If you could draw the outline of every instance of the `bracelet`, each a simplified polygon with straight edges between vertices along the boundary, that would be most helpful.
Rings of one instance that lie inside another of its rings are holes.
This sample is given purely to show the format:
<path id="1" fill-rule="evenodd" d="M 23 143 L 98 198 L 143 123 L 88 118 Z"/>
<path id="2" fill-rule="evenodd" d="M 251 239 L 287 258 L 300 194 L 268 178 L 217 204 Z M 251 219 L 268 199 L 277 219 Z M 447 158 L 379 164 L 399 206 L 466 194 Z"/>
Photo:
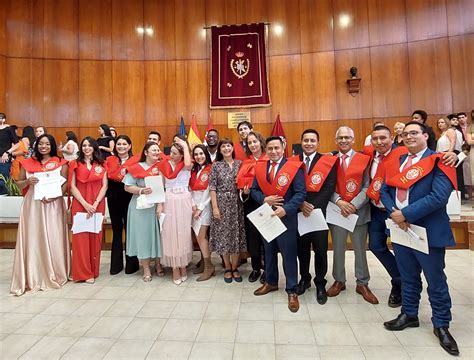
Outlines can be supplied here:
<path id="1" fill-rule="evenodd" d="M 139 194 L 140 196 L 143 189 L 141 187 L 138 192 L 138 196 Z"/>

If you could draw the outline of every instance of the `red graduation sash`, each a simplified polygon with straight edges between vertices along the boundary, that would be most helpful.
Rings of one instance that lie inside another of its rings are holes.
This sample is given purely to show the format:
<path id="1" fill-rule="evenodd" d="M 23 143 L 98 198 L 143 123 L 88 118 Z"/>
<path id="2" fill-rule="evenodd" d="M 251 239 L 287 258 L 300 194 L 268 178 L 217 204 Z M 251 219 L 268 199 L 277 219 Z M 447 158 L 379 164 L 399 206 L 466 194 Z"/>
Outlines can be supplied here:
<path id="1" fill-rule="evenodd" d="M 128 172 L 136 179 L 143 179 L 146 177 L 151 176 L 155 176 L 159 174 L 159 170 L 158 165 L 159 167 L 160 162 L 156 163 L 145 170 L 140 164 L 141 163 L 137 163 L 127 167 Z"/>
<path id="2" fill-rule="evenodd" d="M 259 186 L 262 191 L 266 196 L 277 195 L 284 197 L 290 186 L 298 170 L 302 164 L 301 162 L 292 161 L 288 161 L 285 163 L 283 165 L 277 173 L 271 184 L 267 179 L 267 167 L 268 161 L 257 161 L 255 167 L 255 176 L 257 180 Z"/>
<path id="3" fill-rule="evenodd" d="M 364 145 L 362 150 L 363 154 L 367 155 L 371 157 L 373 156 L 375 150 L 373 145 L 371 144 L 369 145 Z"/>
<path id="4" fill-rule="evenodd" d="M 45 172 L 52 171 L 68 163 L 68 161 L 64 159 L 54 156 L 44 163 L 42 163 L 36 159 L 32 157 L 25 159 L 21 161 L 21 165 L 26 171 L 30 173 L 41 172 Z"/>
<path id="5" fill-rule="evenodd" d="M 244 161 L 249 158 L 248 157 L 248 156 L 241 144 L 240 141 L 237 141 L 234 146 L 235 159 L 239 160 Z"/>
<path id="6" fill-rule="evenodd" d="M 184 165 L 184 161 L 181 161 L 175 166 L 174 171 L 169 161 L 167 160 L 165 161 L 160 161 L 158 167 L 161 172 L 162 172 L 163 176 L 167 178 L 168 179 L 172 179 L 176 178 L 179 172 L 183 169 Z"/>
<path id="7" fill-rule="evenodd" d="M 123 179 L 127 172 L 127 167 L 137 163 L 138 161 L 138 157 L 131 157 L 125 161 L 122 165 L 119 157 L 115 156 L 109 156 L 106 160 L 105 165 L 106 171 L 107 169 L 108 178 L 114 181 L 118 182 L 122 182 Z"/>
<path id="8" fill-rule="evenodd" d="M 191 174 L 189 185 L 192 191 L 202 191 L 207 189 L 208 188 L 209 176 L 212 166 L 212 164 L 207 164 L 201 171 L 198 177 L 197 175 L 199 171 L 193 171 Z"/>
<path id="9" fill-rule="evenodd" d="M 76 177 L 76 181 L 79 181 L 83 183 L 90 182 L 98 181 L 103 179 L 103 178 L 106 173 L 105 167 L 97 163 L 92 162 L 90 171 L 85 164 L 81 163 L 77 160 L 69 161 L 69 179 L 72 179 L 72 174 L 75 173 Z"/>
<path id="10" fill-rule="evenodd" d="M 322 155 L 315 164 L 313 168 L 310 173 L 306 173 L 306 165 L 303 163 L 305 170 L 306 188 L 308 192 L 319 192 L 322 186 L 326 180 L 329 173 L 338 159 L 336 156 Z M 289 161 L 297 161 L 301 162 L 299 154 L 289 158 Z"/>
<path id="11" fill-rule="evenodd" d="M 396 157 L 386 164 L 386 181 L 387 185 L 402 189 L 408 189 L 432 171 L 435 165 L 437 165 L 449 179 L 453 185 L 454 189 L 457 189 L 456 168 L 444 165 L 441 161 L 444 154 L 433 154 L 422 159 L 416 163 L 400 172 L 399 169 L 401 164 L 400 161 L 400 156 Z"/>
<path id="12" fill-rule="evenodd" d="M 361 189 L 362 185 L 362 181 L 364 172 L 368 165 L 370 161 L 370 157 L 366 155 L 356 152 L 352 158 L 345 174 L 342 172 L 342 168 L 340 165 L 340 161 L 337 161 L 337 178 L 336 191 L 341 197 L 345 201 L 349 202 L 358 195 Z"/>
<path id="13" fill-rule="evenodd" d="M 401 146 L 391 150 L 391 152 L 385 157 L 383 159 L 378 165 L 375 175 L 371 182 L 367 191 L 367 196 L 371 199 L 378 203 L 380 200 L 380 190 L 385 177 L 386 170 L 386 164 L 394 158 L 399 159 L 400 156 L 405 154 L 409 151 L 405 146 Z"/>
<path id="14" fill-rule="evenodd" d="M 262 161 L 267 162 L 268 158 L 265 153 L 257 160 L 251 155 L 242 163 L 240 168 L 237 174 L 236 182 L 237 184 L 237 188 L 242 190 L 246 186 L 251 187 L 254 180 L 255 174 L 255 166 L 258 161 Z"/>

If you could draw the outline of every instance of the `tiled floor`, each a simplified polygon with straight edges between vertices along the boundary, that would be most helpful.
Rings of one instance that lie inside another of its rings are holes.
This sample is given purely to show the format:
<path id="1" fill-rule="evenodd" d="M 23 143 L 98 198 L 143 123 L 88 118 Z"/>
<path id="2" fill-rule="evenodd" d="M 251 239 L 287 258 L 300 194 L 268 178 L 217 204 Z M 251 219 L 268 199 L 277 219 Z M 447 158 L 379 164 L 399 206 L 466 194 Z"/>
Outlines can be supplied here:
<path id="1" fill-rule="evenodd" d="M 153 279 L 152 283 L 144 284 L 139 274 L 108 276 L 109 252 L 103 252 L 101 275 L 94 285 L 69 283 L 62 289 L 15 297 L 8 295 L 10 281 L 13 250 L 0 250 L 0 359 L 115 359 L 119 358 L 136 359 L 329 359 L 436 359 L 451 358 L 440 347 L 432 332 L 429 307 L 425 291 L 420 311 L 421 327 L 394 333 L 384 330 L 381 322 L 395 317 L 400 309 L 390 309 L 386 304 L 390 288 L 388 276 L 372 254 L 368 254 L 371 274 L 370 286 L 382 303 L 375 306 L 368 304 L 356 293 L 354 281 L 347 281 L 348 288 L 337 297 L 329 299 L 323 307 L 316 303 L 314 288 L 300 298 L 301 308 L 297 314 L 288 312 L 283 281 L 279 292 L 256 298 L 252 293 L 257 286 L 248 282 L 225 284 L 219 267 L 218 276 L 206 282 L 197 283 L 194 276 L 178 287 L 172 284 L 170 277 Z M 447 272 L 453 303 L 453 319 L 451 330 L 460 347 L 462 358 L 474 358 L 474 254 L 468 250 L 449 250 L 447 254 Z M 348 252 L 346 258 L 348 279 L 353 279 L 353 252 Z M 242 273 L 248 276 L 250 265 L 244 265 Z"/>

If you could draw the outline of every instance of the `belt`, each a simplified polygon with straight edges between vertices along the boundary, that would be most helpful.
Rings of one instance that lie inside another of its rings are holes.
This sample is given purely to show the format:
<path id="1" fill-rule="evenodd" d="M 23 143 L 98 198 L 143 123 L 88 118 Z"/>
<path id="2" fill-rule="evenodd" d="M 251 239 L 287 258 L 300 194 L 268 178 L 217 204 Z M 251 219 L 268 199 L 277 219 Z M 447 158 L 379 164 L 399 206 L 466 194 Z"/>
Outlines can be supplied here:
<path id="1" fill-rule="evenodd" d="M 175 187 L 171 188 L 167 188 L 166 191 L 167 192 L 173 193 L 176 194 L 185 193 L 189 192 L 189 189 L 186 187 Z"/>

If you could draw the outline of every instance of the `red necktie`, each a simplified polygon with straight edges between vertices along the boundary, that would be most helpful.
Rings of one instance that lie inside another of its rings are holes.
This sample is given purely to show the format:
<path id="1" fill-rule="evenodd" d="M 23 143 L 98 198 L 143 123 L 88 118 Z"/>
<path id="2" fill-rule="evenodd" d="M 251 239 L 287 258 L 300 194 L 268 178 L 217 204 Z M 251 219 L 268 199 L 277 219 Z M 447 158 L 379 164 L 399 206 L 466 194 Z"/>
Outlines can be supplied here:
<path id="1" fill-rule="evenodd" d="M 275 168 L 278 164 L 279 163 L 275 162 L 272 161 L 269 174 L 269 182 L 272 183 L 275 177 Z"/>
<path id="2" fill-rule="evenodd" d="M 406 200 L 408 192 L 408 189 L 397 189 L 397 199 L 398 199 L 400 203 L 402 203 Z M 403 167 L 402 170 L 403 171 L 412 165 L 412 160 L 417 156 L 415 155 L 409 155 L 408 160 Z"/>
<path id="3" fill-rule="evenodd" d="M 347 170 L 347 165 L 346 160 L 348 157 L 348 155 L 346 154 L 342 154 L 341 159 L 342 159 L 342 163 L 341 165 L 343 173 L 345 174 Z"/>

